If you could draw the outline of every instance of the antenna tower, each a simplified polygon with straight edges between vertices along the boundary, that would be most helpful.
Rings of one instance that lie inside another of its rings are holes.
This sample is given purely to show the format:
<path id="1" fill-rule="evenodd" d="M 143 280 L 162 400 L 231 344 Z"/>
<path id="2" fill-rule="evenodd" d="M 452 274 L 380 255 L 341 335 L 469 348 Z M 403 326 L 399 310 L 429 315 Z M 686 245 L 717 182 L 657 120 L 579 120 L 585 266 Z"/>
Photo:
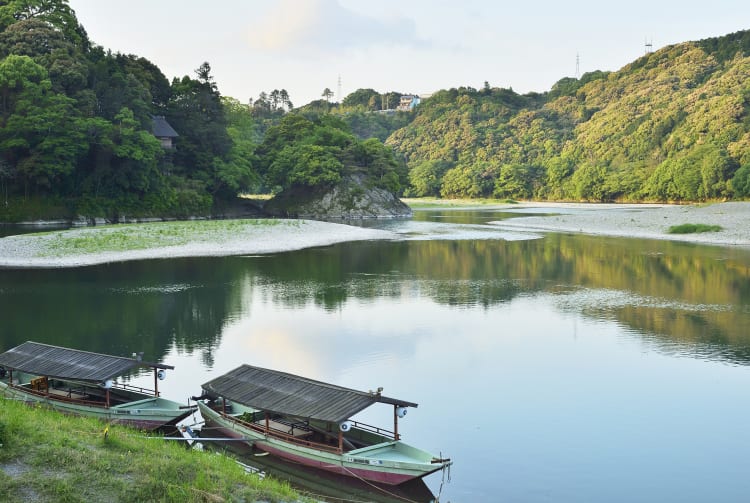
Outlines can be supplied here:
<path id="1" fill-rule="evenodd" d="M 576 65 L 575 78 L 578 79 L 580 78 L 580 60 L 579 53 L 577 53 L 576 56 Z"/>
<path id="2" fill-rule="evenodd" d="M 647 39 L 645 41 L 645 54 L 649 54 L 653 52 L 653 43 Z"/>

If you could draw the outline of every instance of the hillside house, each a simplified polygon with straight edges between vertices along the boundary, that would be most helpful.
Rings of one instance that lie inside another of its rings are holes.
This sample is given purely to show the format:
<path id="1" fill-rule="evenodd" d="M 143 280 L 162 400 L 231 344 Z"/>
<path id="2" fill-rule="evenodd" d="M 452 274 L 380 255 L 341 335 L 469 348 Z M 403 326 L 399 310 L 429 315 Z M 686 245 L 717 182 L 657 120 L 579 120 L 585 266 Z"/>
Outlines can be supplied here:
<path id="1" fill-rule="evenodd" d="M 399 106 L 398 104 L 397 110 L 402 111 L 412 111 L 420 102 L 420 97 L 416 95 L 405 95 L 401 96 Z"/>
<path id="2" fill-rule="evenodd" d="M 174 139 L 178 137 L 178 134 L 167 121 L 164 116 L 152 116 L 152 134 L 161 141 L 161 146 L 165 149 L 170 150 L 174 148 Z"/>

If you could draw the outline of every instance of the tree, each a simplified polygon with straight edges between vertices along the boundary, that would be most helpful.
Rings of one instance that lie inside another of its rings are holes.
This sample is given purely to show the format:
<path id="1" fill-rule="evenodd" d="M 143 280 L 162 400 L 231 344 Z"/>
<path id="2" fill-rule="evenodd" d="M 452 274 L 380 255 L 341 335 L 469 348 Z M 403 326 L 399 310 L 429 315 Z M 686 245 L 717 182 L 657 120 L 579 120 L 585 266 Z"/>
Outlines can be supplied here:
<path id="1" fill-rule="evenodd" d="M 429 196 L 436 197 L 440 195 L 440 190 L 444 174 L 452 167 L 450 163 L 442 160 L 428 160 L 416 164 L 409 172 L 409 181 L 412 195 L 416 197 L 425 197 Z"/>
<path id="2" fill-rule="evenodd" d="M 271 109 L 273 110 L 277 110 L 279 106 L 280 100 L 280 91 L 276 89 L 274 89 L 270 94 Z"/>
<path id="3" fill-rule="evenodd" d="M 286 145 L 275 157 L 271 163 L 268 175 L 268 185 L 286 188 L 294 186 L 304 186 L 311 187 L 334 184 L 340 180 L 343 167 L 342 162 L 336 158 L 335 151 L 319 145 L 301 144 Z"/>
<path id="4" fill-rule="evenodd" d="M 220 95 L 211 75 L 209 65 L 205 62 L 196 72 L 200 80 L 194 80 L 186 76 L 181 79 L 174 79 L 172 83 L 172 95 L 167 108 L 166 116 L 170 123 L 180 134 L 180 141 L 173 158 L 176 174 L 203 184 L 208 191 L 215 194 L 219 193 L 221 184 L 217 176 L 217 169 L 220 165 L 219 161 L 226 161 L 232 146 L 232 141 L 227 131 L 227 123 Z"/>
<path id="5" fill-rule="evenodd" d="M 227 131 L 232 141 L 232 146 L 226 160 L 221 160 L 217 166 L 217 174 L 221 182 L 222 188 L 228 195 L 235 195 L 244 191 L 257 190 L 261 187 L 260 178 L 253 167 L 257 160 L 256 148 L 259 141 L 259 134 L 258 127 L 253 119 L 251 107 L 231 98 L 223 97 L 222 101 L 227 119 Z"/>
<path id="6" fill-rule="evenodd" d="M 28 20 L 40 20 L 62 34 L 66 39 L 82 50 L 87 50 L 89 42 L 85 31 L 76 18 L 74 12 L 70 7 L 67 0 L 3 0 L 0 4 L 0 33 L 15 23 Z"/>
<path id="7" fill-rule="evenodd" d="M 279 97 L 280 97 L 280 101 L 283 106 L 286 106 L 288 111 L 290 111 L 293 109 L 293 105 L 291 101 L 288 93 L 285 89 L 281 89 Z"/>
<path id="8" fill-rule="evenodd" d="M 741 198 L 750 198 L 750 163 L 748 163 L 739 168 L 734 175 L 731 181 L 731 184 L 734 191 L 735 195 Z"/>
<path id="9" fill-rule="evenodd" d="M 330 98 L 333 97 L 334 93 L 328 88 L 325 88 L 322 94 L 322 98 L 323 96 L 327 102 L 330 102 Z"/>
<path id="10" fill-rule="evenodd" d="M 152 112 L 155 108 L 160 109 L 162 114 L 170 91 L 163 88 L 166 78 L 157 70 L 152 69 L 146 60 L 142 61 L 133 56 L 126 56 L 119 54 L 106 53 L 100 48 L 95 48 L 90 55 L 91 62 L 90 66 L 91 90 L 95 95 L 95 108 L 90 112 L 114 122 L 116 116 L 124 108 L 130 109 L 133 113 L 135 118 L 143 129 L 150 129 Z M 161 96 L 156 103 L 151 88 Z"/>
<path id="11" fill-rule="evenodd" d="M 76 92 L 86 88 L 88 77 L 88 69 L 80 49 L 72 42 L 66 38 L 64 34 L 49 23 L 38 17 L 32 17 L 14 23 L 0 33 L 0 59 L 9 55 L 24 55 L 32 57 L 35 61 L 47 69 L 53 88 L 57 92 L 64 92 L 72 96 Z"/>
<path id="12" fill-rule="evenodd" d="M 27 56 L 10 55 L 0 62 L 0 152 L 6 165 L 10 165 L 26 188 L 33 187 L 48 193 L 56 184 L 65 181 L 74 170 L 78 160 L 87 148 L 82 123 L 76 113 L 73 100 L 63 95 L 54 93 L 46 70 Z"/>
<path id="13" fill-rule="evenodd" d="M 342 101 L 342 106 L 349 108 L 358 108 L 362 110 L 375 110 L 379 109 L 380 94 L 373 89 L 368 88 L 366 89 L 358 89 L 345 97 Z M 377 109 L 373 107 L 377 105 Z"/>

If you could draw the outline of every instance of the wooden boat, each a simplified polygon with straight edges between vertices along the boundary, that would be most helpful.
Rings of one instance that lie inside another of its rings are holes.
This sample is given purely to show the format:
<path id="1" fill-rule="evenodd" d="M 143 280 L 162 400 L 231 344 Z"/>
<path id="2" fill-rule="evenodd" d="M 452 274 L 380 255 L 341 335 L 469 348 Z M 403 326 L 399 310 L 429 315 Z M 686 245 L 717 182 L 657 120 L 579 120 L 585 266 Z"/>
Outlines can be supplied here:
<path id="1" fill-rule="evenodd" d="M 165 377 L 165 371 L 175 367 L 158 363 L 144 363 L 138 355 L 132 358 L 113 356 L 65 348 L 32 342 L 26 342 L 0 355 L 0 396 L 44 404 L 62 412 L 98 418 L 111 423 L 125 424 L 142 429 L 151 430 L 175 424 L 196 409 L 160 397 L 158 382 Z M 154 373 L 154 391 L 116 382 L 116 378 L 138 368 L 151 368 Z"/>
<path id="2" fill-rule="evenodd" d="M 401 441 L 398 431 L 398 419 L 404 416 L 408 407 L 417 407 L 416 403 L 382 396 L 382 388 L 375 392 L 362 392 L 286 373 L 247 365 L 243 365 L 202 385 L 203 394 L 195 399 L 208 428 L 217 428 L 223 435 L 244 440 L 255 448 L 281 458 L 315 468 L 374 482 L 396 485 L 422 477 L 452 465 L 450 459 L 443 459 Z M 376 403 L 393 405 L 394 416 L 393 431 L 350 420 L 355 414 Z"/>

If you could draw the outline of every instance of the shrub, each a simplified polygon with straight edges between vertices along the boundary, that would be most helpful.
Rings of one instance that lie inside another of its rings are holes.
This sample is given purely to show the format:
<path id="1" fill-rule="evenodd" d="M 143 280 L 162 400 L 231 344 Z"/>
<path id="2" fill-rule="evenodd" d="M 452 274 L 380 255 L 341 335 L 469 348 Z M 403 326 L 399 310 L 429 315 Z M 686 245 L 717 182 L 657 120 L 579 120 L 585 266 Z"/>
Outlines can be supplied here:
<path id="1" fill-rule="evenodd" d="M 669 234 L 688 234 L 693 233 L 716 232 L 721 231 L 722 227 L 718 225 L 696 224 L 681 224 L 683 225 L 671 226 L 668 231 Z"/>

